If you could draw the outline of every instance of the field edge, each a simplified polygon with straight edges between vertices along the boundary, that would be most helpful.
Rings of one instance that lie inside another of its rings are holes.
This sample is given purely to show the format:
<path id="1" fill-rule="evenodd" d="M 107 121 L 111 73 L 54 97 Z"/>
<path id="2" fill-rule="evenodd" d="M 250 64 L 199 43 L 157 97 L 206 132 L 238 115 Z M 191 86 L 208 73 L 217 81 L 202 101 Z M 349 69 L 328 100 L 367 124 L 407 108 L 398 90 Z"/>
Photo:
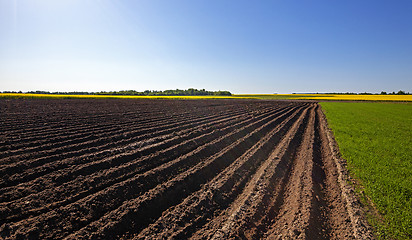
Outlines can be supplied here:
<path id="1" fill-rule="evenodd" d="M 338 144 L 335 138 L 333 131 L 329 126 L 327 118 L 321 105 L 319 104 L 321 111 L 321 125 L 325 130 L 329 145 L 330 150 L 334 161 L 338 170 L 338 177 L 339 185 L 341 188 L 342 194 L 345 199 L 347 209 L 350 216 L 353 229 L 356 238 L 363 239 L 375 239 L 376 235 L 374 229 L 370 223 L 368 219 L 369 210 L 369 206 L 365 205 L 363 199 L 358 193 L 356 184 L 351 184 L 356 181 L 351 175 L 348 170 L 347 166 L 347 162 L 341 155 Z"/>

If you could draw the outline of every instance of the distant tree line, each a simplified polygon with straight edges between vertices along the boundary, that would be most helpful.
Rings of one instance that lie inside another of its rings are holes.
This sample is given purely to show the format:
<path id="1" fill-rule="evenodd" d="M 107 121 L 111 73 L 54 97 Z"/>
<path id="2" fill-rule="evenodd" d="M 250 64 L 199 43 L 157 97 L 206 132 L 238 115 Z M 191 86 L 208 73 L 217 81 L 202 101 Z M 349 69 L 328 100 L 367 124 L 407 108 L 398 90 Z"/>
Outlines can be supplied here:
<path id="1" fill-rule="evenodd" d="M 353 95 L 388 95 L 411 95 L 412 93 L 407 92 L 400 90 L 397 92 L 392 92 L 386 93 L 388 92 L 383 91 L 380 93 L 360 92 L 362 93 L 347 92 L 343 93 L 336 92 L 326 93 L 292 93 L 295 94 L 332 94 L 337 95 L 335 94 Z"/>
<path id="2" fill-rule="evenodd" d="M 383 91 L 379 94 L 384 95 L 410 95 L 411 93 L 400 90 L 396 93 L 395 92 L 389 93 L 388 93 L 384 91 Z"/>
<path id="3" fill-rule="evenodd" d="M 32 94 L 53 94 L 76 95 L 120 95 L 153 96 L 209 96 L 207 95 L 214 96 L 232 96 L 231 92 L 227 91 L 207 91 L 204 89 L 199 89 L 190 88 L 186 90 L 181 90 L 179 89 L 173 90 L 157 91 L 147 90 L 143 92 L 139 92 L 134 90 L 110 91 L 92 92 L 60 92 L 38 91 L 32 91 L 26 92 Z M 13 91 L 3 91 L 3 93 L 22 93 L 21 91 L 17 92 Z"/>
<path id="4" fill-rule="evenodd" d="M 173 90 L 155 91 L 147 90 L 143 92 L 138 92 L 134 90 L 115 91 L 105 92 L 98 92 L 94 94 L 109 95 L 130 95 L 151 96 L 205 96 L 209 95 L 216 96 L 231 96 L 232 94 L 228 91 L 207 91 L 204 89 L 200 89 L 200 90 L 192 88 L 190 88 L 186 90 L 181 90 L 179 89 Z"/>

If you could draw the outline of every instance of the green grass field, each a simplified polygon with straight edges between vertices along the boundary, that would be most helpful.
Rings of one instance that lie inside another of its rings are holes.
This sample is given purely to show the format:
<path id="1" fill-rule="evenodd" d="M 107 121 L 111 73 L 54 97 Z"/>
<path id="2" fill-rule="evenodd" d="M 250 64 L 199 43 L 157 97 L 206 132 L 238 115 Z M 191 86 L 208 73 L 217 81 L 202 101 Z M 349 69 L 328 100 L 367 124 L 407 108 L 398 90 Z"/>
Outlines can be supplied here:
<path id="1" fill-rule="evenodd" d="M 412 239 L 412 103 L 376 103 L 371 102 L 359 103 L 337 102 L 321 102 L 322 107 L 327 117 L 328 122 L 334 133 L 343 157 L 348 161 L 348 167 L 351 175 L 358 179 L 364 190 L 364 194 L 369 197 L 384 219 L 374 216 L 368 216 L 380 239 Z"/>

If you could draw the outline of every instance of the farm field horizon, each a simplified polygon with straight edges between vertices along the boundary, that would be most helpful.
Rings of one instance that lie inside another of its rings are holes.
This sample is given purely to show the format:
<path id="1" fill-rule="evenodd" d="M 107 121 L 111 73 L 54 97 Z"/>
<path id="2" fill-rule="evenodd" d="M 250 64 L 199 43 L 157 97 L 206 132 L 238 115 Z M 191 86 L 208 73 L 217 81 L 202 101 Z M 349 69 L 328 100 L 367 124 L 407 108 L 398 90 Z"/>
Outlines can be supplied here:
<path id="1" fill-rule="evenodd" d="M 408 102 L 412 102 L 412 95 L 403 95 L 391 94 L 387 95 L 377 94 L 369 94 L 365 95 L 359 94 L 233 94 L 230 96 L 189 96 L 145 96 L 123 95 L 85 95 L 63 94 L 41 94 L 19 93 L 0 93 L 0 98 L 9 99 L 16 99 L 23 98 L 21 99 L 52 98 L 72 99 L 81 98 L 102 98 L 100 99 L 109 98 L 138 99 L 211 99 L 253 99 L 292 100 L 306 100 L 329 101 L 369 101 Z"/>

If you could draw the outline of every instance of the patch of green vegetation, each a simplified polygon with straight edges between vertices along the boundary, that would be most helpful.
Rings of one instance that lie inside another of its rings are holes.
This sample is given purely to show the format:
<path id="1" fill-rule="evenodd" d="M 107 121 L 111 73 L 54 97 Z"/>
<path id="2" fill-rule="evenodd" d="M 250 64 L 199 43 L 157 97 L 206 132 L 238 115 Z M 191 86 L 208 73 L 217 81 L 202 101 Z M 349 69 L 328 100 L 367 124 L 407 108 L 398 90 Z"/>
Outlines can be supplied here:
<path id="1" fill-rule="evenodd" d="M 334 133 L 343 157 L 347 160 L 350 174 L 358 179 L 364 190 L 364 194 L 369 197 L 383 218 L 375 217 L 369 222 L 374 226 L 379 239 L 412 239 L 412 104 L 408 103 L 401 104 L 368 102 L 360 103 L 336 102 L 322 102 L 321 105 L 326 115 L 329 125 Z"/>

